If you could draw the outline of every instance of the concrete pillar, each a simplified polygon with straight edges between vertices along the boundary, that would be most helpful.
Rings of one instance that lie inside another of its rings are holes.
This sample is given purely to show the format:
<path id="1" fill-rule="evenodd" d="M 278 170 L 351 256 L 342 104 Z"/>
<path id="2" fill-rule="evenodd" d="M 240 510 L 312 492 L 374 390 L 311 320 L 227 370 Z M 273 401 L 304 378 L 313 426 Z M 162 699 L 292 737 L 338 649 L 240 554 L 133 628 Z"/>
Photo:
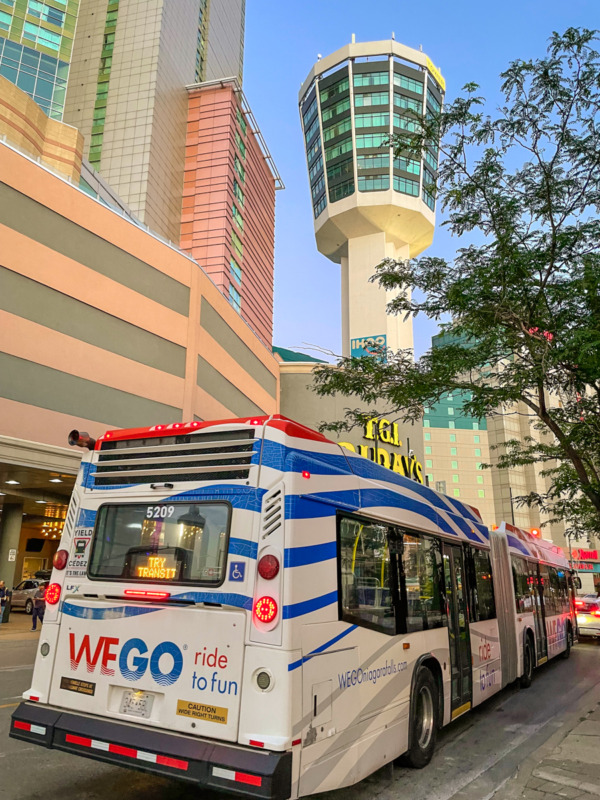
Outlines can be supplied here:
<path id="1" fill-rule="evenodd" d="M 16 553 L 18 549 L 21 531 L 23 511 L 23 504 L 8 504 L 4 503 L 0 528 L 0 580 L 4 580 L 7 589 L 12 589 L 14 584 L 16 561 Z M 14 551 L 15 559 L 9 560 L 12 551 Z"/>

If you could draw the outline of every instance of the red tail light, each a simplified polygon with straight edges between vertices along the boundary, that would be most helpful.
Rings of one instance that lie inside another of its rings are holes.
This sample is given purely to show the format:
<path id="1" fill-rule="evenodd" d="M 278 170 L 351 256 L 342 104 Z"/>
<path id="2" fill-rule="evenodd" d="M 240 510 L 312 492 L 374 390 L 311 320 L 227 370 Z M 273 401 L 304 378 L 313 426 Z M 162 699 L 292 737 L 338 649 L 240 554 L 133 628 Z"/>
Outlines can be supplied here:
<path id="1" fill-rule="evenodd" d="M 62 549 L 56 552 L 53 558 L 53 567 L 59 570 L 63 570 L 66 566 L 68 561 L 69 555 L 69 551 Z"/>
<path id="2" fill-rule="evenodd" d="M 576 599 L 575 602 L 575 606 L 578 607 L 583 607 L 584 605 L 584 601 Z"/>
<path id="3" fill-rule="evenodd" d="M 597 617 L 595 618 L 600 618 L 600 610 L 595 610 L 593 611 L 592 612 L 592 616 Z"/>
<path id="4" fill-rule="evenodd" d="M 270 623 L 274 621 L 277 615 L 278 608 L 275 600 L 268 596 L 263 596 L 256 601 L 254 607 L 254 613 L 257 619 L 258 620 L 263 623 Z"/>
<path id="5" fill-rule="evenodd" d="M 280 567 L 278 559 L 273 555 L 265 555 L 258 561 L 258 572 L 261 577 L 266 580 L 270 580 L 276 577 L 279 571 Z"/>
<path id="6" fill-rule="evenodd" d="M 125 589 L 123 594 L 128 597 L 135 598 L 147 599 L 156 600 L 162 600 L 166 599 L 170 597 L 170 592 Z"/>
<path id="7" fill-rule="evenodd" d="M 45 599 L 46 603 L 50 605 L 54 605 L 58 603 L 61 595 L 61 586 L 56 583 L 51 583 L 47 588 L 45 594 Z"/>

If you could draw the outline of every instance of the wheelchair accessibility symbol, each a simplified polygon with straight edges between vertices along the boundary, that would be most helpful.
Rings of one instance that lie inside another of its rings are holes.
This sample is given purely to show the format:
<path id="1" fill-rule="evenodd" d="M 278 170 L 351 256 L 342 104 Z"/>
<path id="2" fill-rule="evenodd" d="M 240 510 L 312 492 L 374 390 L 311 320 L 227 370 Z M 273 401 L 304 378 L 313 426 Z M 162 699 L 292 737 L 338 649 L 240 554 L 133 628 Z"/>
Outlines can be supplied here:
<path id="1" fill-rule="evenodd" d="M 244 580 L 245 574 L 245 569 L 246 565 L 245 562 L 231 562 L 229 566 L 229 581 L 235 581 L 240 582 Z"/>

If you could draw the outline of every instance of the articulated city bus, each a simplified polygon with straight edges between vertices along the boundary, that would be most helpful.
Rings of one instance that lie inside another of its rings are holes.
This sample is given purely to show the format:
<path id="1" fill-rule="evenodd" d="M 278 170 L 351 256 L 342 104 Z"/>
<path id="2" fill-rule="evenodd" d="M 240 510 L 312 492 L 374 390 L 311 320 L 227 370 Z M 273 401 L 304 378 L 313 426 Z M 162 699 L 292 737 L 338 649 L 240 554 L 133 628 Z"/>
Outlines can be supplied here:
<path id="1" fill-rule="evenodd" d="M 46 598 L 47 608 L 31 686 L 12 718 L 11 736 L 40 745 L 244 795 L 284 800 L 351 785 L 402 754 L 411 765 L 422 768 L 432 757 L 437 730 L 518 678 L 528 686 L 535 666 L 560 653 L 568 655 L 576 633 L 567 562 L 558 547 L 505 524 L 490 533 L 475 509 L 352 453 L 318 433 L 281 416 L 193 423 L 108 432 L 96 442 L 73 431 L 71 441 L 89 447 L 80 469 Z"/>

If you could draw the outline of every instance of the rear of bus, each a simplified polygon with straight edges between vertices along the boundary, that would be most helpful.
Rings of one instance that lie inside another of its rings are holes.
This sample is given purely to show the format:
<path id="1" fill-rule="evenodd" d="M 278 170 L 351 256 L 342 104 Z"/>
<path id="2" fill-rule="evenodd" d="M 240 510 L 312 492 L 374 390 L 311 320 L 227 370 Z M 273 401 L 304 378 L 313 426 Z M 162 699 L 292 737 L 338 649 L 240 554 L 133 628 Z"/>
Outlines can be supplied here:
<path id="1" fill-rule="evenodd" d="M 46 616 L 39 645 L 31 691 L 13 715 L 10 735 L 30 742 L 211 787 L 266 798 L 288 798 L 291 791 L 291 738 L 292 692 L 287 675 L 288 654 L 271 645 L 281 645 L 283 560 L 282 495 L 275 470 L 270 470 L 271 487 L 258 487 L 264 418 L 210 423 L 182 423 L 145 429 L 110 432 L 94 443 L 82 462 L 47 594 Z"/>

